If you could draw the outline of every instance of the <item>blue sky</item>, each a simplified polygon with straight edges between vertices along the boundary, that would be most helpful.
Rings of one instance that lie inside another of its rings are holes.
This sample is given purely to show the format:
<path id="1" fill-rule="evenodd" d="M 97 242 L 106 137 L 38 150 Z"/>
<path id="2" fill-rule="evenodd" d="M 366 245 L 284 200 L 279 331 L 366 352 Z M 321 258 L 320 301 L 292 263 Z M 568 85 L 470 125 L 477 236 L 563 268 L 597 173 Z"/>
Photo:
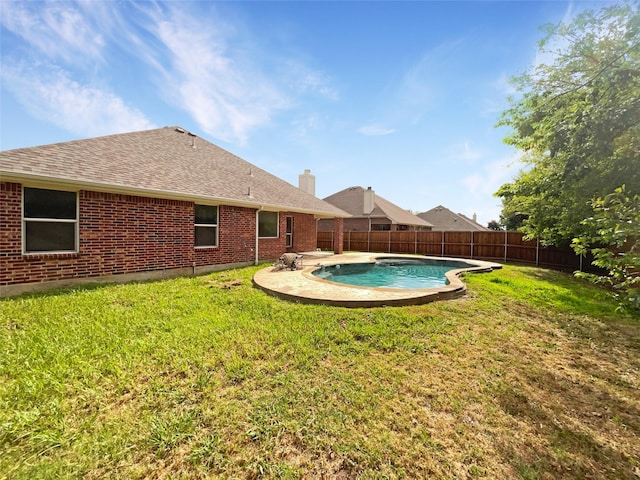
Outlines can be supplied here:
<path id="1" fill-rule="evenodd" d="M 350 186 L 372 187 L 378 194 L 402 207 L 419 213 L 440 204 L 469 216 L 476 212 L 482 224 L 499 217 L 500 201 L 491 194 L 519 171 L 518 153 L 501 142 L 508 132 L 494 127 L 512 92 L 508 79 L 535 64 L 541 24 L 570 20 L 579 10 L 602 7 L 603 2 L 526 1 L 376 2 L 267 2 L 150 2 L 90 1 L 16 2 L 0 0 L 1 38 L 1 102 L 0 146 L 2 150 L 172 125 L 181 126 L 295 185 L 305 168 L 316 176 L 316 194 L 320 199 Z"/>

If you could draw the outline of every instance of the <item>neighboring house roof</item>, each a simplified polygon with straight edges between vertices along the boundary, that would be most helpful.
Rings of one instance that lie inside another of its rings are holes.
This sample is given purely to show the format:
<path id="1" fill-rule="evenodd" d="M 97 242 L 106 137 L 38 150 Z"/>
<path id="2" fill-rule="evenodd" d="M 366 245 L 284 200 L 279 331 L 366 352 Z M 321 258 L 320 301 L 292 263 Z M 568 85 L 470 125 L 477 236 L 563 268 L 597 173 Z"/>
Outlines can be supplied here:
<path id="1" fill-rule="evenodd" d="M 418 213 L 417 216 L 433 224 L 433 229 L 439 231 L 489 231 L 490 229 L 481 225 L 475 221 L 462 214 L 456 213 L 441 205 L 425 212 Z"/>
<path id="2" fill-rule="evenodd" d="M 433 226 L 427 221 L 421 219 L 384 198 L 374 193 L 374 202 L 373 209 L 370 214 L 365 214 L 365 189 L 360 186 L 352 186 L 323 199 L 356 218 L 387 218 L 394 224 L 428 227 Z"/>
<path id="3" fill-rule="evenodd" d="M 324 217 L 349 217 L 347 213 L 257 167 L 221 148 L 178 127 L 166 127 L 158 129 L 107 136 L 0 152 L 0 175 L 3 181 L 30 182 L 46 184 L 53 183 L 70 187 L 135 195 L 201 201 L 211 201 L 232 205 L 309 213 Z"/>

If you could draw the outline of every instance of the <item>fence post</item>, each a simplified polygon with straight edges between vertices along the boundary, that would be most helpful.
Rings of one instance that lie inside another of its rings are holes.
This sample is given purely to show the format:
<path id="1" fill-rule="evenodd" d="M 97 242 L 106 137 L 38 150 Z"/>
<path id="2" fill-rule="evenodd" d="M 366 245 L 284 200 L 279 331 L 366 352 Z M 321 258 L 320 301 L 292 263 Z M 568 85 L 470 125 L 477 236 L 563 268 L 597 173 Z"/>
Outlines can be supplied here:
<path id="1" fill-rule="evenodd" d="M 445 233 L 443 230 L 441 233 L 441 256 L 444 257 L 445 249 Z"/>
<path id="2" fill-rule="evenodd" d="M 508 230 L 505 229 L 504 244 L 504 263 L 508 262 L 507 261 L 508 240 Z"/>
<path id="3" fill-rule="evenodd" d="M 367 252 L 369 252 L 371 251 L 370 244 L 370 240 L 371 232 L 370 230 L 366 233 L 368 234 L 367 239 Z"/>
<path id="4" fill-rule="evenodd" d="M 350 235 L 351 231 L 348 231 L 348 251 L 351 251 L 350 239 Z"/>
<path id="5" fill-rule="evenodd" d="M 536 266 L 539 266 L 539 240 L 537 237 L 536 242 Z"/>
<path id="6" fill-rule="evenodd" d="M 391 230 L 389 230 L 388 235 L 388 253 L 391 253 Z"/>
<path id="7" fill-rule="evenodd" d="M 417 230 L 414 230 L 414 254 L 417 255 Z"/>
<path id="8" fill-rule="evenodd" d="M 474 231 L 471 231 L 471 242 L 470 249 L 471 257 L 469 258 L 473 259 L 474 251 Z"/>

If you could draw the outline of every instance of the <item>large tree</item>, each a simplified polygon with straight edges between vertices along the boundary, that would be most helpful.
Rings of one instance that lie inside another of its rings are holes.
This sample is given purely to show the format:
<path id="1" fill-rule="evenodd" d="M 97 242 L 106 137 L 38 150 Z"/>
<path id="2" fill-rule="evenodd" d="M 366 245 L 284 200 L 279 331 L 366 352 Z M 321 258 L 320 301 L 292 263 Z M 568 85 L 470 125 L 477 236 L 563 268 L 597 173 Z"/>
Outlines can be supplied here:
<path id="1" fill-rule="evenodd" d="M 511 133 L 504 141 L 522 150 L 526 166 L 513 182 L 503 185 L 496 193 L 504 204 L 500 222 L 510 228 L 517 228 L 547 244 L 560 245 L 570 243 L 573 238 L 588 234 L 589 224 L 581 221 L 594 215 L 593 200 L 607 195 L 625 183 L 629 195 L 640 193 L 640 8 L 635 3 L 607 7 L 598 12 L 584 11 L 569 24 L 543 26 L 545 35 L 539 46 L 538 65 L 513 80 L 519 95 L 510 99 L 510 108 L 503 113 L 498 125 L 510 127 Z"/>
<path id="2" fill-rule="evenodd" d="M 604 271 L 600 275 L 577 272 L 578 275 L 598 284 L 603 284 L 611 288 L 621 308 L 640 311 L 640 195 L 628 196 L 624 185 L 607 196 L 593 200 L 592 205 L 595 212 L 594 216 L 584 220 L 584 224 L 589 226 L 592 233 L 573 239 L 573 249 L 580 254 L 592 253 L 594 259 L 593 263 Z"/>

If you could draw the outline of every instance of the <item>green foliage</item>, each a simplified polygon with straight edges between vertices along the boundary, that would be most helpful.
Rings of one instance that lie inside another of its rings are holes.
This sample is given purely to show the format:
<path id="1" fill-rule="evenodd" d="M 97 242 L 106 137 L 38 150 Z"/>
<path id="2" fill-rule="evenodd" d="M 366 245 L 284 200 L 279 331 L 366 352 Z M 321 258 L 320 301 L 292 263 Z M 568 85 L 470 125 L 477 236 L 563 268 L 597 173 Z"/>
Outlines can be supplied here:
<path id="1" fill-rule="evenodd" d="M 594 216 L 587 219 L 582 223 L 588 225 L 591 234 L 574 239 L 573 248 L 579 254 L 593 253 L 594 259 L 593 264 L 606 270 L 608 275 L 598 275 L 579 272 L 577 274 L 595 283 L 607 285 L 611 287 L 619 301 L 620 307 L 640 310 L 640 195 L 627 195 L 624 185 L 603 198 L 593 200 Z"/>
<path id="2" fill-rule="evenodd" d="M 499 223 L 499 222 L 495 220 L 491 220 L 488 224 L 488 227 L 490 230 L 497 231 L 503 230 L 503 225 Z"/>
<path id="3" fill-rule="evenodd" d="M 511 106 L 504 112 L 498 125 L 508 127 L 513 131 L 504 141 L 523 151 L 523 159 L 527 166 L 512 183 L 505 184 L 495 193 L 503 202 L 501 222 L 510 229 L 515 227 L 547 244 L 568 244 L 572 238 L 589 233 L 590 225 L 581 221 L 593 215 L 592 200 L 607 194 L 625 182 L 630 193 L 640 192 L 640 169 L 637 162 L 640 157 L 640 8 L 638 4 L 607 7 L 598 12 L 585 11 L 570 24 L 548 25 L 544 27 L 546 35 L 539 45 L 539 56 L 542 60 L 537 67 L 512 80 L 520 94 L 518 98 L 510 98 Z"/>

